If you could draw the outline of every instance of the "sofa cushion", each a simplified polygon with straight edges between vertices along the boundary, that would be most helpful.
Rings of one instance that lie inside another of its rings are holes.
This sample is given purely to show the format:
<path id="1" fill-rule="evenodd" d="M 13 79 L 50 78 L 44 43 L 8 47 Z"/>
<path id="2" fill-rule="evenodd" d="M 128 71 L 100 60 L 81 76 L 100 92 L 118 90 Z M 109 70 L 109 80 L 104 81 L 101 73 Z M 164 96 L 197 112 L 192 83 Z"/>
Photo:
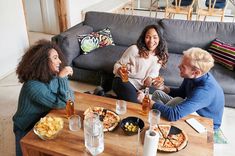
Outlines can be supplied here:
<path id="1" fill-rule="evenodd" d="M 226 4 L 226 0 L 216 0 L 216 2 L 214 8 L 224 8 Z M 210 1 L 211 0 L 206 0 L 205 4 L 208 8 L 210 4 L 209 5 Z M 211 8 L 213 5 L 213 0 L 211 2 Z"/>
<path id="2" fill-rule="evenodd" d="M 231 44 L 235 44 L 234 35 L 235 37 L 235 24 L 227 23 L 216 22 L 194 21 L 179 20 L 171 19 L 164 19 L 160 21 L 160 22 L 164 30 L 164 36 L 168 44 L 168 47 L 169 53 L 182 53 L 183 51 L 188 49 L 192 47 L 199 47 L 203 49 L 207 49 L 212 41 L 217 38 L 219 38 L 224 41 L 226 42 L 230 42 Z"/>
<path id="3" fill-rule="evenodd" d="M 210 71 L 213 75 L 217 81 L 223 89 L 225 94 L 235 94 L 235 87 L 232 86 L 235 84 L 235 76 L 234 71 L 231 71 L 224 68 L 225 67 L 219 64 L 215 64 L 215 65 Z"/>
<path id="4" fill-rule="evenodd" d="M 188 6 L 192 4 L 193 0 L 181 0 L 181 2 L 180 6 Z M 171 3 L 174 5 L 176 4 L 176 1 L 176 0 L 175 0 Z M 178 4 L 177 2 L 178 5 L 179 3 L 179 1 L 177 0 Z"/>
<path id="5" fill-rule="evenodd" d="M 169 53 L 169 56 L 166 68 L 161 68 L 160 72 L 160 76 L 161 74 L 164 78 L 164 81 L 167 86 L 176 87 L 177 87 L 181 84 L 183 80 L 180 76 L 179 74 L 179 70 L 178 66 L 181 60 L 182 55 L 180 54 Z"/>
<path id="6" fill-rule="evenodd" d="M 80 44 L 80 46 L 84 54 L 86 54 L 97 48 L 105 47 L 106 46 L 111 45 L 115 45 L 112 38 L 111 32 L 109 28 L 105 28 L 97 32 L 91 32 L 90 34 L 80 35 L 78 36 L 78 40 Z"/>
<path id="7" fill-rule="evenodd" d="M 124 15 L 108 13 L 94 12 L 87 12 L 85 17 L 84 24 L 91 26 L 96 31 L 100 30 L 106 27 L 110 28 L 114 42 L 116 45 L 129 46 L 136 43 L 136 42 L 145 26 L 152 24 L 157 24 L 159 20 L 159 19 L 147 17 L 140 16 Z"/>
<path id="8" fill-rule="evenodd" d="M 68 65 L 70 65 L 71 64 L 73 59 L 80 54 L 80 47 L 77 40 L 77 35 L 85 34 L 89 33 L 93 31 L 93 28 L 89 26 L 84 25 L 84 26 L 77 27 L 72 29 L 69 31 L 64 32 L 52 38 L 52 40 L 58 44 L 61 49 L 67 60 Z"/>
<path id="9" fill-rule="evenodd" d="M 122 55 L 127 48 L 128 47 L 120 46 L 114 46 L 110 45 L 105 47 L 96 49 L 91 53 L 89 53 L 86 55 L 81 55 L 73 60 L 73 66 L 79 68 L 88 69 L 98 71 L 104 71 L 108 73 L 112 73 L 114 64 Z"/>
<path id="10" fill-rule="evenodd" d="M 219 40 L 220 39 L 213 40 L 208 50 L 212 55 L 214 57 L 215 61 L 223 65 L 229 69 L 232 70 L 234 70 L 235 66 L 235 46 L 233 46 L 229 44 Z"/>

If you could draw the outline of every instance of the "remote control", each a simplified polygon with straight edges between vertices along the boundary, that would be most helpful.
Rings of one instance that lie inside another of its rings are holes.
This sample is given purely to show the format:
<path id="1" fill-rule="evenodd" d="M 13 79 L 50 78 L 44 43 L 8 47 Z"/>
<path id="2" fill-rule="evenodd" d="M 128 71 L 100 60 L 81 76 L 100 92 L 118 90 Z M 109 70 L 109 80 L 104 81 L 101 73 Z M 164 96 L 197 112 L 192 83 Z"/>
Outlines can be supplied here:
<path id="1" fill-rule="evenodd" d="M 205 127 L 194 118 L 189 118 L 191 119 L 187 119 L 186 122 L 199 133 L 202 133 L 207 131 Z"/>

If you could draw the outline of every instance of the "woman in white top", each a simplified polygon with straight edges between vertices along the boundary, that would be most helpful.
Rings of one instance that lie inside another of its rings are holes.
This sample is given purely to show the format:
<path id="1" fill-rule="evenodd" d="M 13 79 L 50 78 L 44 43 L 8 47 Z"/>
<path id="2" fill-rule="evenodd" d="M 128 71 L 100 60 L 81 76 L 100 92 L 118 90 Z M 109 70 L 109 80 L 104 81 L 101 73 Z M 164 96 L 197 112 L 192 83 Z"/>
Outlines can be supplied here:
<path id="1" fill-rule="evenodd" d="M 159 71 L 161 67 L 166 65 L 168 58 L 168 53 L 166 43 L 157 25 L 150 25 L 145 27 L 138 40 L 136 45 L 130 46 L 124 53 L 120 59 L 115 63 L 113 72 L 115 76 L 113 83 L 113 90 L 117 95 L 118 99 L 122 99 L 128 101 L 137 103 L 137 94 L 138 90 L 142 89 L 152 84 L 152 80 L 158 76 L 159 76 Z M 124 74 L 121 69 L 122 64 L 127 65 L 129 81 L 127 82 L 122 82 L 122 78 Z"/>

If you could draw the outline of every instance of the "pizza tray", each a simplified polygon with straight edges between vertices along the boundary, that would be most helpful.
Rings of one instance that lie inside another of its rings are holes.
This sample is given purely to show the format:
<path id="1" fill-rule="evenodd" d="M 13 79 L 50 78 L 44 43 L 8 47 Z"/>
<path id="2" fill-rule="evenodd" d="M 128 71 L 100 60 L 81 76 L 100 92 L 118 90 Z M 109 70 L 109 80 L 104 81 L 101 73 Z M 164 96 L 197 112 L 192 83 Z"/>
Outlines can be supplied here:
<path id="1" fill-rule="evenodd" d="M 188 142 L 188 137 L 186 133 L 182 130 L 179 128 L 175 126 L 169 125 L 159 125 L 154 128 L 154 131 L 158 132 L 160 136 L 158 146 L 158 151 L 165 152 L 177 152 L 183 149 L 187 146 Z"/>

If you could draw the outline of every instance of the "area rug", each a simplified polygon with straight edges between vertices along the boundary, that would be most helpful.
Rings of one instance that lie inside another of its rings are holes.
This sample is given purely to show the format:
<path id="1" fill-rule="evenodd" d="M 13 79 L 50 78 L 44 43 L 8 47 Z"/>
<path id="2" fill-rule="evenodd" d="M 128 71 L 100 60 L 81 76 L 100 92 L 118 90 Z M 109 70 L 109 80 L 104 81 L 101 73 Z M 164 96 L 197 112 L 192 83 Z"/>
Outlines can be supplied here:
<path id="1" fill-rule="evenodd" d="M 214 143 L 217 144 L 227 144 L 228 143 L 227 139 L 223 133 L 221 129 L 217 129 L 219 130 L 215 130 L 214 133 Z"/>

